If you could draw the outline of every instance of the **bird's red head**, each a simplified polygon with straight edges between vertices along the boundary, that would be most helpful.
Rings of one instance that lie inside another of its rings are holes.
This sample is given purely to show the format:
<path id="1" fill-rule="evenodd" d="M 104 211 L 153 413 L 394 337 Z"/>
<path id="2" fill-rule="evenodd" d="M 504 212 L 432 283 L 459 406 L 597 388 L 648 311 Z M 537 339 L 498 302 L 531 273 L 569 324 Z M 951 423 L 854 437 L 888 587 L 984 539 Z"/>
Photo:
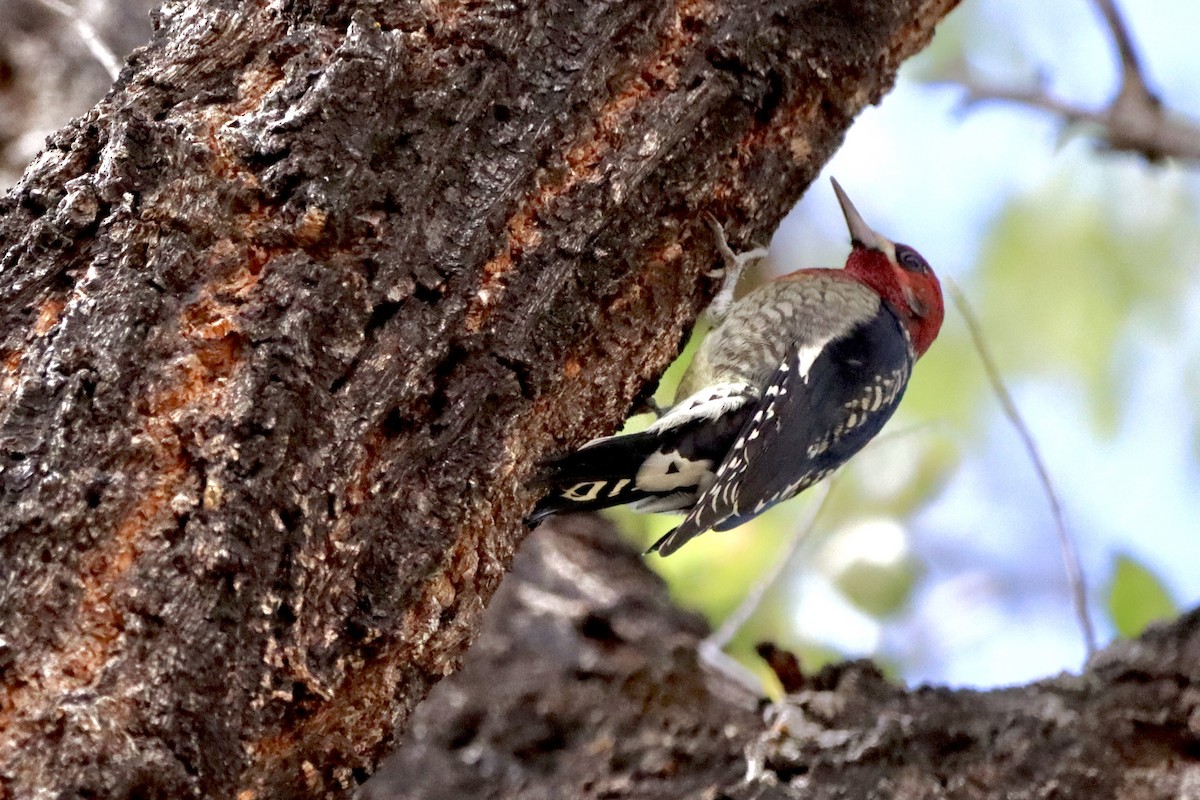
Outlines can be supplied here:
<path id="1" fill-rule="evenodd" d="M 916 356 L 922 356 L 938 335 L 944 316 L 944 304 L 939 281 L 924 258 L 908 245 L 894 243 L 874 231 L 867 225 L 837 181 L 831 180 L 850 231 L 853 248 L 844 270 L 879 293 L 908 331 Z"/>

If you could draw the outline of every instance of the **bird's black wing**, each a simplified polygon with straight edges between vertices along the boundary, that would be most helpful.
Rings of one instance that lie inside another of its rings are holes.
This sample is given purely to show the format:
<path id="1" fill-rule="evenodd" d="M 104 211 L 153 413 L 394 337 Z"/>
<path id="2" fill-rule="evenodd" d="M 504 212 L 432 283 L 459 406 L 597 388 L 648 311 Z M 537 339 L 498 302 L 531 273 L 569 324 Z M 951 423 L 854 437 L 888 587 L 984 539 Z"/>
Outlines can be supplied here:
<path id="1" fill-rule="evenodd" d="M 674 410 L 658 424 L 643 432 L 602 438 L 564 456 L 544 463 L 534 482 L 546 489 L 546 493 L 525 521 L 531 526 L 555 513 L 591 511 L 631 503 L 649 504 L 648 510 L 679 510 L 691 507 L 700 492 L 700 486 L 708 483 L 754 408 L 750 396 L 728 392 L 709 404 L 720 410 L 685 408 Z"/>
<path id="2" fill-rule="evenodd" d="M 693 537 L 709 529 L 728 530 L 816 483 L 857 453 L 887 423 L 903 395 L 913 364 L 911 349 L 896 317 L 882 303 L 877 313 L 823 346 L 818 354 L 797 347 L 780 364 L 716 474 L 713 484 L 702 494 L 682 524 L 650 548 L 667 556 Z"/>

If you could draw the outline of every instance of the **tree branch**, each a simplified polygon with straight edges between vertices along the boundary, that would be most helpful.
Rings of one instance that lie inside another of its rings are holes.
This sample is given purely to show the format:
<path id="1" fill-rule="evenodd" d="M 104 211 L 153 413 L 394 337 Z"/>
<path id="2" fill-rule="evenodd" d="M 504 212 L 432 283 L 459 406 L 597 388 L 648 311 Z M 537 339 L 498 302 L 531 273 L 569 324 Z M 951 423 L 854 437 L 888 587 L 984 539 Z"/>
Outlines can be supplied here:
<path id="1" fill-rule="evenodd" d="M 1152 161 L 1168 157 L 1200 161 L 1200 122 L 1167 111 L 1158 96 L 1149 89 L 1131 36 L 1113 0 L 1095 0 L 1118 55 L 1121 67 L 1121 85 L 1109 106 L 1101 109 L 1087 109 L 1051 95 L 1043 85 L 1027 89 L 1005 87 L 983 84 L 966 74 L 953 77 L 953 81 L 965 88 L 967 104 L 996 101 L 1020 104 L 1059 116 L 1067 123 L 1091 123 L 1099 128 L 1099 136 L 1110 149 L 1137 153 Z"/>
<path id="2" fill-rule="evenodd" d="M 1112 39 L 1120 61 L 1124 80 L 1140 84 L 1144 89 L 1147 85 L 1132 37 L 1114 0 L 1094 0 L 1097 9 L 1103 18 L 1108 31 Z"/>
<path id="3" fill-rule="evenodd" d="M 486 616 L 479 640 L 466 657 L 463 670 L 438 687 L 420 708 L 400 750 L 364 789 L 365 800 L 443 800 L 487 796 L 492 800 L 725 797 L 741 800 L 829 800 L 844 798 L 947 800 L 1030 797 L 1175 799 L 1195 797 L 1200 729 L 1200 611 L 1151 630 L 1138 640 L 1115 643 L 1092 659 L 1086 672 L 988 692 L 897 686 L 866 661 L 841 664 L 807 676 L 792 670 L 793 660 L 765 646 L 791 694 L 759 714 L 735 680 L 704 671 L 696 653 L 705 632 L 698 620 L 671 607 L 664 587 L 603 522 L 574 516 L 540 529 L 528 539 Z"/>
<path id="4" fill-rule="evenodd" d="M 973 345 L 996 398 L 1017 434 L 1032 463 L 1047 500 L 1054 521 L 1058 544 L 1077 620 L 1083 640 L 1086 655 L 1089 659 L 1096 652 L 1097 642 L 1088 602 L 1086 579 L 1076 543 L 1067 525 L 1065 512 L 1051 476 L 1033 436 L 1005 383 L 987 345 L 981 325 L 965 295 L 953 280 L 946 280 L 946 287 L 954 304 L 965 323 Z"/>

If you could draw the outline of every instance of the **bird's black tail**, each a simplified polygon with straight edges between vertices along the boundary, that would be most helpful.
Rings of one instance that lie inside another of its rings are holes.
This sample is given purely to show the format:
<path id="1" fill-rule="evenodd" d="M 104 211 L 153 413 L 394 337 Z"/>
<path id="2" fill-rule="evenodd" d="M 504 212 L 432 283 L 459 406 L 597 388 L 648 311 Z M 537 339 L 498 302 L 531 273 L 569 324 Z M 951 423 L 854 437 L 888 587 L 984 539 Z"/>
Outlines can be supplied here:
<path id="1" fill-rule="evenodd" d="M 677 526 L 655 541 L 642 555 L 647 555 L 657 552 L 660 556 L 665 557 L 671 555 L 695 535 L 680 536 L 676 534 L 681 530 Z"/>
<path id="2" fill-rule="evenodd" d="M 592 511 L 637 501 L 654 495 L 636 487 L 636 476 L 643 463 L 662 443 L 661 437 L 654 433 L 636 433 L 597 440 L 576 451 L 544 463 L 532 483 L 545 489 L 547 493 L 525 520 L 526 525 L 534 526 L 555 513 Z"/>

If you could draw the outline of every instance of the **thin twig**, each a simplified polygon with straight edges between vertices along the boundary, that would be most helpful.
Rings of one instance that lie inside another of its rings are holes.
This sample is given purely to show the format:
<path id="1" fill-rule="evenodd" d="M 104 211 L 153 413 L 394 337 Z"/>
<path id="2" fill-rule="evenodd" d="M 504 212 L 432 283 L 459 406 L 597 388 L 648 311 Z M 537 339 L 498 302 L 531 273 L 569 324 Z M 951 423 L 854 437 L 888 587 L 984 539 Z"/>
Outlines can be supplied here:
<path id="1" fill-rule="evenodd" d="M 705 644 L 721 649 L 726 646 L 757 609 L 766 593 L 780 577 L 799 548 L 800 544 L 807 539 L 817 520 L 829 496 L 831 487 L 836 477 L 823 482 L 813 490 L 820 495 L 820 499 L 809 503 L 806 516 L 799 524 L 795 525 L 781 556 L 776 561 L 774 567 L 762 575 L 735 611 L 728 616 L 719 628 L 705 640 Z"/>
<path id="2" fill-rule="evenodd" d="M 1068 123 L 1086 122 L 1094 124 L 1101 130 L 1100 137 L 1109 149 L 1134 153 L 1153 161 L 1166 157 L 1200 162 L 1200 123 L 1179 115 L 1169 116 L 1151 94 L 1148 102 L 1137 98 L 1144 96 L 1138 91 L 1123 91 L 1109 108 L 1098 110 L 1081 107 L 1056 97 L 1041 88 L 1028 89 L 994 86 L 978 82 L 967 76 L 958 76 L 952 82 L 966 90 L 965 105 L 973 105 L 985 102 L 1005 102 L 1023 105 L 1062 117 Z M 1135 82 L 1124 86 L 1138 86 Z"/>
<path id="3" fill-rule="evenodd" d="M 964 320 L 988 378 L 1005 414 L 1017 432 L 1034 466 L 1053 515 L 1057 536 L 1076 615 L 1082 631 L 1087 657 L 1091 657 L 1096 652 L 1096 638 L 1087 602 L 1085 576 L 1075 542 L 1067 527 L 1064 510 L 1036 443 L 1005 384 L 985 342 L 981 327 L 964 294 L 952 280 L 946 280 L 949 292 L 958 311 Z"/>
<path id="4" fill-rule="evenodd" d="M 1100 137 L 1109 148 L 1139 154 L 1152 161 L 1168 156 L 1200 162 L 1200 122 L 1177 114 L 1168 114 L 1157 95 L 1150 89 L 1129 30 L 1113 0 L 1094 0 L 1116 49 L 1121 69 L 1121 85 L 1108 105 L 1101 109 L 1088 109 L 1053 96 L 1046 89 L 1043 80 L 1030 89 L 1017 89 L 980 84 L 967 74 L 952 77 L 954 82 L 966 89 L 966 104 L 995 101 L 1021 104 L 1060 116 L 1068 123 L 1083 122 L 1093 123 L 1101 129 Z"/>
<path id="5" fill-rule="evenodd" d="M 1061 117 L 1068 123 L 1086 122 L 1104 126 L 1108 124 L 1108 112 L 1082 108 L 1054 96 L 1039 88 L 1021 88 L 993 86 L 978 83 L 967 77 L 958 77 L 954 81 L 967 92 L 963 103 L 970 105 L 993 101 L 1013 103 L 1039 109 Z"/>
<path id="6" fill-rule="evenodd" d="M 1142 68 L 1129 30 L 1113 0 L 1094 0 L 1099 12 L 1103 17 L 1110 34 L 1117 49 L 1121 63 L 1123 73 L 1136 76 L 1139 81 L 1145 84 Z"/>
<path id="7" fill-rule="evenodd" d="M 104 42 L 94 27 L 81 16 L 78 9 L 61 0 L 39 0 L 43 5 L 72 22 L 78 34 L 91 53 L 114 81 L 119 77 L 120 63 L 114 53 Z"/>
<path id="8" fill-rule="evenodd" d="M 748 689 L 761 695 L 762 687 L 757 677 L 739 662 L 724 652 L 724 648 L 757 610 L 768 590 L 772 588 L 794 557 L 802 542 L 806 541 L 829 497 L 832 486 L 837 477 L 836 475 L 818 485 L 813 491 L 820 494 L 820 499 L 809 503 L 806 516 L 799 524 L 795 525 L 780 557 L 776 559 L 775 565 L 756 580 L 755 584 L 739 605 L 723 622 L 720 627 L 702 641 L 698 649 L 700 660 L 736 680 Z"/>

